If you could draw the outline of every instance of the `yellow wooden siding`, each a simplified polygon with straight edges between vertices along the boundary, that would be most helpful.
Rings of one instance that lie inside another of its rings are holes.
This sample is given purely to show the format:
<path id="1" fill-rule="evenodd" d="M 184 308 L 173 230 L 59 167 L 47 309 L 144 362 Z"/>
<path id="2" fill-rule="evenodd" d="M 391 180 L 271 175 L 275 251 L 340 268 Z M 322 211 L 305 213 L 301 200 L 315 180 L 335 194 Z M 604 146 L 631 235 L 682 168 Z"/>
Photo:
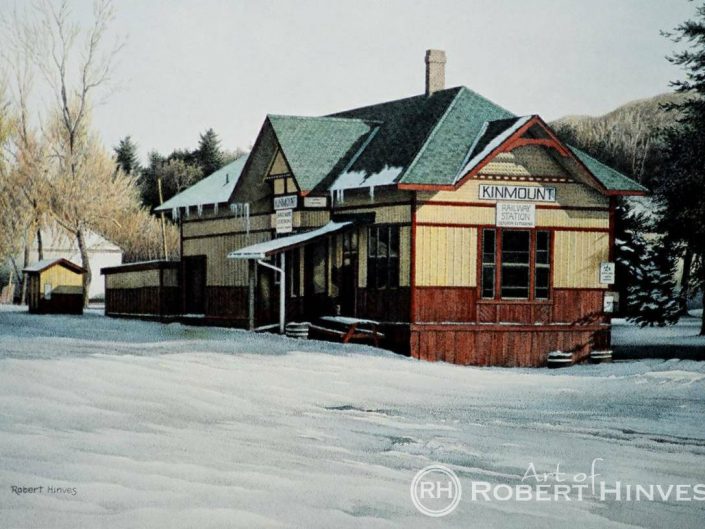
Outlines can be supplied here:
<path id="1" fill-rule="evenodd" d="M 367 285 L 367 267 L 368 245 L 368 241 L 369 233 L 367 228 L 359 229 L 358 236 L 358 286 L 364 289 Z"/>
<path id="2" fill-rule="evenodd" d="M 235 234 L 197 239 L 189 239 L 183 241 L 184 256 L 205 255 L 207 259 L 207 286 L 244 286 L 248 285 L 246 260 L 233 260 L 227 258 L 227 253 L 244 247 L 271 239 L 269 232 L 259 232 L 248 235 L 244 234 Z"/>
<path id="3" fill-rule="evenodd" d="M 83 279 L 82 274 L 74 272 L 62 266 L 55 265 L 40 273 L 39 286 L 39 294 L 43 299 L 45 290 L 45 284 L 50 284 L 53 291 L 58 287 L 82 287 L 83 283 Z"/>
<path id="4" fill-rule="evenodd" d="M 223 234 L 227 234 L 235 232 L 245 232 L 247 227 L 246 219 L 242 217 L 228 217 L 226 218 L 220 218 L 190 222 L 186 221 L 183 225 L 183 236 L 187 238 L 190 237 L 200 237 L 206 235 Z M 249 222 L 251 231 L 270 229 L 271 225 L 270 214 L 250 216 Z"/>
<path id="5" fill-rule="evenodd" d="M 517 185 L 533 187 L 555 187 L 557 200 L 556 205 L 566 207 L 602 207 L 607 208 L 609 204 L 608 198 L 602 195 L 597 191 L 585 185 L 576 182 L 562 183 L 542 183 L 526 181 L 470 179 L 455 191 L 421 192 L 418 195 L 419 202 L 429 200 L 448 202 L 485 202 L 491 204 L 496 201 L 479 199 L 479 186 L 483 184 L 512 185 Z"/>
<path id="6" fill-rule="evenodd" d="M 553 277 L 555 288 L 604 288 L 607 286 L 599 284 L 599 266 L 601 262 L 609 260 L 609 237 L 607 233 L 582 232 L 566 232 L 556 231 L 555 235 L 554 248 L 554 264 Z"/>
<path id="7" fill-rule="evenodd" d="M 476 272 L 477 230 L 473 228 L 465 228 L 418 226 L 416 230 L 416 284 L 420 286 L 448 286 L 471 287 L 476 286 Z"/>
<path id="8" fill-rule="evenodd" d="M 494 175 L 528 177 L 532 176 L 537 177 L 569 177 L 568 173 L 549 153 L 545 148 L 537 146 L 524 146 L 512 150 L 511 152 L 500 153 L 480 171 L 480 175 Z"/>
<path id="9" fill-rule="evenodd" d="M 341 212 L 347 215 L 362 214 L 371 212 L 375 213 L 375 224 L 396 223 L 411 223 L 411 212 L 410 205 L 406 204 L 403 205 L 385 206 L 345 210 Z"/>
<path id="10" fill-rule="evenodd" d="M 400 229 L 400 277 L 399 282 L 402 287 L 410 286 L 411 237 L 411 226 L 402 226 Z"/>
<path id="11" fill-rule="evenodd" d="M 292 172 L 291 171 L 281 151 L 278 149 L 273 160 L 270 170 L 268 174 L 271 176 L 288 174 Z"/>
<path id="12" fill-rule="evenodd" d="M 448 206 L 428 204 L 418 206 L 416 221 L 421 223 L 456 224 L 489 225 L 495 225 L 495 207 L 463 206 Z M 609 229 L 609 211 L 579 210 L 549 209 L 536 209 L 536 227 L 588 228 Z"/>
<path id="13" fill-rule="evenodd" d="M 160 285 L 159 270 L 157 269 L 148 270 L 128 271 L 106 275 L 106 288 L 111 289 L 122 289 L 148 287 L 157 287 Z"/>

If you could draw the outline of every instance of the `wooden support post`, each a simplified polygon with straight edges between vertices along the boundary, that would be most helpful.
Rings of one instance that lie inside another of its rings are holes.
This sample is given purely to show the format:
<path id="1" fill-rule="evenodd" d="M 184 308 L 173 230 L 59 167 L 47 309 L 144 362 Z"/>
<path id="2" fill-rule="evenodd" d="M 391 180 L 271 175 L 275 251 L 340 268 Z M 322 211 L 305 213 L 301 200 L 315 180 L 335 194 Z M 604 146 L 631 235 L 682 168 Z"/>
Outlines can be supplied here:
<path id="1" fill-rule="evenodd" d="M 286 275 L 285 256 L 285 252 L 280 252 L 280 266 L 281 270 L 280 285 L 279 322 L 279 326 L 280 334 L 285 334 L 285 310 L 286 288 Z"/>
<path id="2" fill-rule="evenodd" d="M 161 213 L 161 228 L 163 248 L 163 256 L 164 260 L 168 260 L 168 250 L 167 246 L 165 220 L 165 214 L 163 210 Z M 161 177 L 159 177 L 157 182 L 158 184 L 158 190 L 160 205 L 163 205 L 163 199 L 162 184 Z"/>

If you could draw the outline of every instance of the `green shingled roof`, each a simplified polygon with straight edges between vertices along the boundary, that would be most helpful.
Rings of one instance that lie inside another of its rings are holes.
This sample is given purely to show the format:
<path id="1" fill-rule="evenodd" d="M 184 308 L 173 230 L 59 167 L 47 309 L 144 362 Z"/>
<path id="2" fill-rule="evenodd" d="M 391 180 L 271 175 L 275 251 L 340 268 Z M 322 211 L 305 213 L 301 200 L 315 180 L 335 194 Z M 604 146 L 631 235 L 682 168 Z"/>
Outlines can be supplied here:
<path id="1" fill-rule="evenodd" d="M 572 146 L 567 145 L 576 156 L 602 184 L 608 191 L 624 191 L 641 193 L 645 193 L 649 190 L 640 184 L 608 166 L 600 162 L 586 153 Z"/>
<path id="2" fill-rule="evenodd" d="M 399 182 L 407 184 L 453 184 L 458 173 L 462 168 L 468 154 L 476 139 L 483 131 L 486 122 L 512 118 L 514 115 L 467 88 L 461 87 L 452 103 L 436 125 L 420 151 L 410 166 L 402 176 Z"/>
<path id="3" fill-rule="evenodd" d="M 503 131 L 509 130 L 519 118 L 464 86 L 439 91 L 429 96 L 421 95 L 345 111 L 325 117 L 267 116 L 277 140 L 302 191 L 326 191 L 338 187 L 361 187 L 392 184 L 453 185 L 469 159 L 491 141 L 500 141 Z M 577 149 L 571 147 L 573 152 L 604 186 L 609 191 L 646 192 L 642 186 Z"/>
<path id="4" fill-rule="evenodd" d="M 361 119 L 348 119 L 328 117 L 310 117 L 269 115 L 268 119 L 272 126 L 279 144 L 301 190 L 310 191 L 330 174 L 340 172 L 346 163 L 361 147 L 368 136 L 379 124 Z"/>

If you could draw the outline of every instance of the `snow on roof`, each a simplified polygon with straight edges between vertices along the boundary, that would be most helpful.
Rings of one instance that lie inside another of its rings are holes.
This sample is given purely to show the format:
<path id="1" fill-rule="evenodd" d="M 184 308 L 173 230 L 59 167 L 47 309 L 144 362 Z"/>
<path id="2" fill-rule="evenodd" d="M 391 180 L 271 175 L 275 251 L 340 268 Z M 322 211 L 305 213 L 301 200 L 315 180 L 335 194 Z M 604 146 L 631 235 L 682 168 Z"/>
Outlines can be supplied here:
<path id="1" fill-rule="evenodd" d="M 389 167 L 387 164 L 380 172 L 370 174 L 365 171 L 347 171 L 338 176 L 330 188 L 330 191 L 361 188 L 375 187 L 394 184 L 404 168 L 400 167 Z"/>
<path id="2" fill-rule="evenodd" d="M 249 155 L 244 155 L 179 193 L 168 200 L 160 206 L 156 207 L 154 211 L 165 211 L 192 206 L 199 206 L 209 204 L 224 203 L 228 201 L 233 191 Z"/>
<path id="3" fill-rule="evenodd" d="M 331 221 L 329 223 L 317 229 L 307 232 L 270 240 L 230 252 L 227 256 L 230 259 L 263 259 L 273 254 L 281 252 L 294 247 L 300 246 L 314 239 L 332 234 L 353 225 L 352 221 L 339 222 Z"/>
<path id="4" fill-rule="evenodd" d="M 528 115 L 518 118 L 512 125 L 489 141 L 479 153 L 473 155 L 456 177 L 456 182 L 475 167 L 479 163 L 487 157 L 492 151 L 498 147 L 505 141 L 515 132 L 530 120 L 533 116 Z M 482 132 L 475 141 L 470 150 L 471 155 L 477 144 L 483 132 L 487 130 L 487 125 L 485 125 Z"/>
<path id="5" fill-rule="evenodd" d="M 23 269 L 23 272 L 40 272 L 56 264 L 60 264 L 78 273 L 81 273 L 85 271 L 82 267 L 63 258 L 56 258 L 54 259 L 46 259 L 38 261 L 33 264 L 28 266 Z"/>

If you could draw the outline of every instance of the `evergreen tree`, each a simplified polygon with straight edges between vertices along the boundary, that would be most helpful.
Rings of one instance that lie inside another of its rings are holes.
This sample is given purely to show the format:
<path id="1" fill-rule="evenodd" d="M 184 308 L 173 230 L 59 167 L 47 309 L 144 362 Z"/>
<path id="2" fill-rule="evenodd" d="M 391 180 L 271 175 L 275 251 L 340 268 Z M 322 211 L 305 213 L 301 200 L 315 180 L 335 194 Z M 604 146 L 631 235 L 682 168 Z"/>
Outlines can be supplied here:
<path id="1" fill-rule="evenodd" d="M 211 174 L 222 167 L 224 158 L 220 145 L 220 141 L 212 128 L 200 135 L 199 145 L 194 154 L 198 164 L 200 165 L 203 175 L 207 176 Z"/>
<path id="2" fill-rule="evenodd" d="M 660 237 L 650 240 L 638 233 L 633 233 L 630 242 L 620 241 L 621 248 L 619 262 L 630 277 L 626 300 L 628 319 L 642 326 L 661 326 L 674 324 L 679 319 L 679 305 L 675 290 L 675 284 L 673 280 L 674 259 L 671 252 Z"/>
<path id="3" fill-rule="evenodd" d="M 116 163 L 126 174 L 130 175 L 134 173 L 139 174 L 140 170 L 140 166 L 138 157 L 136 144 L 132 141 L 129 135 L 119 141 L 119 145 L 113 148 L 116 155 Z"/>
<path id="4" fill-rule="evenodd" d="M 667 147 L 665 155 L 665 170 L 657 188 L 657 194 L 664 207 L 664 216 L 661 224 L 671 244 L 680 244 L 689 248 L 699 265 L 691 282 L 705 292 L 705 214 L 705 147 L 705 3 L 697 8 L 695 19 L 684 22 L 671 33 L 665 34 L 676 43 L 688 44 L 683 51 L 677 52 L 669 58 L 670 62 L 683 68 L 685 72 L 685 79 L 673 83 L 677 91 L 690 95 L 683 102 L 671 104 L 671 109 L 679 113 L 678 125 L 666 131 L 665 136 Z M 700 334 L 705 336 L 705 314 L 704 310 Z"/>
<path id="5" fill-rule="evenodd" d="M 148 155 L 148 165 L 142 170 L 139 182 L 140 192 L 143 204 L 151 210 L 160 204 L 158 192 L 158 178 L 162 167 L 167 160 L 156 151 L 151 151 Z"/>

